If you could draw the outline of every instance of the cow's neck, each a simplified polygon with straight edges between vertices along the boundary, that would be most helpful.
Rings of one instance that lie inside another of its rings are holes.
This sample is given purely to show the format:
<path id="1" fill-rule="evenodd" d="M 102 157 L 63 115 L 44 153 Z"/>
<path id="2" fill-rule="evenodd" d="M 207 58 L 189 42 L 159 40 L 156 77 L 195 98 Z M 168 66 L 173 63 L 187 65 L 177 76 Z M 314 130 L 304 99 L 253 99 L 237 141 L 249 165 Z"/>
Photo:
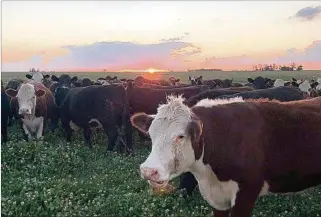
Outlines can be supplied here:
<path id="1" fill-rule="evenodd" d="M 204 163 L 203 159 L 204 153 L 204 148 L 201 158 L 193 163 L 189 169 L 189 170 L 195 177 L 198 182 L 200 191 L 201 194 L 208 203 L 213 207 L 218 210 L 224 211 L 229 209 L 235 205 L 236 195 L 239 189 L 238 185 L 239 184 L 232 180 L 226 181 L 220 181 L 215 174 L 212 169 L 210 165 Z"/>

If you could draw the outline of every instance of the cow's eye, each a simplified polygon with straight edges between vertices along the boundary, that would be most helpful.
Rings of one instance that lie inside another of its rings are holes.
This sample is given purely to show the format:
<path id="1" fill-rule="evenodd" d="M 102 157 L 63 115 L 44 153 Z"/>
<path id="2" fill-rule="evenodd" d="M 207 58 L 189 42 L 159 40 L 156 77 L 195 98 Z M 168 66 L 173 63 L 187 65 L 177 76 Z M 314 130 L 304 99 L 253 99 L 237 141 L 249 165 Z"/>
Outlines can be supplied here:
<path id="1" fill-rule="evenodd" d="M 178 138 L 180 139 L 182 139 L 186 136 L 182 135 L 179 135 Z"/>

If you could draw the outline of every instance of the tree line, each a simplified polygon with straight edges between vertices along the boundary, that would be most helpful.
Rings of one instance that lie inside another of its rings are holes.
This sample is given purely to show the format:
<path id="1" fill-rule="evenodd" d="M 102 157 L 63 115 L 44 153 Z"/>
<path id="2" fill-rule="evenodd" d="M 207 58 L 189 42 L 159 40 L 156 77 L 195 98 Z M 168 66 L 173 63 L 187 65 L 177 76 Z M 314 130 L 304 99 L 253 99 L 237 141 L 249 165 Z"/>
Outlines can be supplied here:
<path id="1" fill-rule="evenodd" d="M 277 70 L 286 71 L 299 71 L 303 70 L 303 66 L 302 65 L 298 65 L 294 62 L 288 65 L 278 65 L 274 63 L 272 64 L 261 64 L 253 65 L 253 70 L 256 71 L 273 71 Z"/>

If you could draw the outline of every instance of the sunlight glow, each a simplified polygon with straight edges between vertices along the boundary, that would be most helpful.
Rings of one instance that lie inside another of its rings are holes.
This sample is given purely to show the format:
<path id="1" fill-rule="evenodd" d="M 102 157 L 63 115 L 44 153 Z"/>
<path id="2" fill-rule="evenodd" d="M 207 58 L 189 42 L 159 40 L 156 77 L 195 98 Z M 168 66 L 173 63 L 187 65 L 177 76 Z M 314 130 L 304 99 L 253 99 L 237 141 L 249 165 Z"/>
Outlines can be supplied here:
<path id="1" fill-rule="evenodd" d="M 157 71 L 153 68 L 149 68 L 148 70 L 147 68 L 147 72 L 151 74 L 155 73 Z"/>

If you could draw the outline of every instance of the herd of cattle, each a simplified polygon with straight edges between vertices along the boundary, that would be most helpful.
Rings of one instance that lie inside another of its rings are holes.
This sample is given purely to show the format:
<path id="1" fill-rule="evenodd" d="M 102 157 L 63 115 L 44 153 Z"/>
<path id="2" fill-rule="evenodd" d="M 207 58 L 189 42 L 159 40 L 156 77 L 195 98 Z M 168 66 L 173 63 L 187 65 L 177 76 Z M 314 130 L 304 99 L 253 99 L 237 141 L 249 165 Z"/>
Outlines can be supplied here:
<path id="1" fill-rule="evenodd" d="M 146 114 L 159 114 L 164 106 L 176 103 L 182 114 L 190 109 L 201 116 L 206 114 L 210 120 L 213 111 L 198 111 L 197 107 L 212 107 L 211 100 L 218 102 L 232 102 L 236 99 L 246 100 L 254 104 L 249 108 L 235 106 L 238 112 L 234 111 L 232 107 L 226 107 L 226 112 L 222 111 L 220 121 L 220 129 L 205 129 L 205 122 L 200 126 L 196 120 L 192 131 L 199 144 L 207 140 L 213 142 L 213 139 L 224 140 L 222 136 L 212 137 L 218 133 L 230 137 L 226 142 L 231 144 L 236 141 L 246 141 L 253 144 L 247 146 L 249 153 L 245 153 L 235 146 L 239 153 L 233 154 L 229 149 L 225 151 L 220 147 L 216 147 L 221 156 L 212 153 L 217 160 L 212 159 L 209 155 L 204 152 L 207 146 L 203 145 L 203 160 L 210 164 L 217 177 L 223 180 L 227 180 L 231 171 L 225 170 L 223 163 L 232 164 L 223 159 L 227 156 L 241 165 L 232 169 L 236 176 L 247 191 L 252 183 L 254 187 L 257 182 L 249 183 L 247 179 L 256 178 L 266 184 L 275 187 L 274 192 L 282 192 L 298 190 L 321 183 L 321 162 L 313 157 L 321 155 L 321 78 L 309 81 L 298 80 L 294 78 L 290 81 L 279 79 L 274 80 L 260 76 L 254 79 L 249 78 L 247 84 L 236 83 L 228 79 L 203 80 L 202 76 L 198 77 L 189 77 L 189 84 L 182 84 L 179 79 L 171 77 L 167 80 L 149 80 L 140 76 L 135 79 L 120 79 L 113 77 L 100 78 L 94 81 L 88 78 L 81 79 L 76 76 L 72 77 L 67 74 L 63 74 L 58 77 L 54 75 L 45 75 L 41 72 L 36 72 L 31 75 L 27 73 L 25 80 L 19 79 L 11 79 L 4 88 L 3 82 L 1 88 L 2 143 L 7 141 L 7 128 L 15 118 L 20 124 L 25 139 L 41 139 L 48 130 L 55 131 L 60 120 L 66 135 L 66 140 L 70 143 L 73 132 L 82 129 L 86 143 L 91 148 L 91 134 L 96 130 L 103 130 L 108 137 L 107 151 L 113 151 L 116 145 L 126 149 L 127 154 L 134 154 L 132 139 L 133 128 L 137 130 L 141 140 L 147 140 L 151 137 L 154 148 L 155 137 L 159 130 L 150 135 L 148 129 L 156 116 L 146 116 Z M 234 216 L 248 216 L 254 205 L 249 200 L 249 195 L 238 188 L 240 198 L 230 195 L 229 200 L 225 197 L 223 201 L 213 199 L 206 188 L 200 187 L 203 196 L 217 211 L 224 211 L 238 204 Z M 183 157 L 175 157 L 174 162 L 168 163 L 174 165 L 176 173 L 182 174 L 179 188 L 186 188 L 189 195 L 201 180 L 203 174 L 198 174 L 197 181 L 192 173 L 186 171 L 182 172 L 179 168 L 179 162 Z M 158 180 L 161 175 L 160 171 L 146 167 L 141 167 L 142 177 L 159 184 L 164 182 Z M 257 145 L 262 148 L 260 142 L 265 142 L 271 138 L 255 134 L 264 129 L 276 137 L 270 151 L 265 146 L 263 151 L 253 146 Z M 225 182 L 223 191 L 211 190 L 223 198 L 224 194 L 232 191 L 234 184 Z M 307 150 L 303 149 L 301 143 L 292 139 L 301 127 L 306 134 L 300 134 L 299 142 L 307 143 Z M 261 180 L 263 174 L 259 174 L 262 170 L 276 179 L 267 184 L 266 180 Z M 278 107 L 259 109 L 265 101 L 278 103 Z M 243 169 L 247 169 L 255 163 L 255 169 L 245 177 Z M 283 158 L 284 165 L 274 165 L 273 158 L 279 162 L 279 157 Z M 294 121 L 283 113 L 292 113 L 297 116 Z M 197 160 L 200 156 L 201 150 L 196 151 L 192 140 L 193 147 Z M 175 108 L 168 108 L 169 115 L 175 116 Z M 176 144 L 184 140 L 184 136 L 178 136 L 175 140 Z M 272 152 L 286 153 L 289 155 L 274 156 Z M 277 145 L 288 142 L 287 150 Z M 270 118 L 269 125 L 265 127 L 262 123 Z M 317 106 L 318 116 L 308 115 L 314 112 Z M 303 159 L 302 153 L 306 153 L 311 158 Z M 228 134 L 237 130 L 237 136 L 232 136 Z M 200 135 L 203 131 L 205 137 L 200 142 Z M 307 126 L 303 121 L 310 121 L 311 126 Z M 296 126 L 298 120 L 302 121 L 301 126 Z M 291 109 L 284 109 L 283 106 L 290 105 Z M 266 163 L 260 161 L 264 154 Z M 173 97 L 167 98 L 171 95 L 182 96 L 177 98 Z M 236 124 L 234 128 L 226 125 Z M 256 199 L 257 194 L 250 191 Z M 229 216 L 222 212 L 220 216 Z M 243 205 L 243 211 L 238 207 Z M 299 160 L 305 161 L 300 165 Z M 290 174 L 284 175 L 288 170 Z M 298 159 L 293 161 L 296 155 Z M 223 117 L 227 118 L 224 123 Z M 253 156 L 248 155 L 252 152 Z"/>

